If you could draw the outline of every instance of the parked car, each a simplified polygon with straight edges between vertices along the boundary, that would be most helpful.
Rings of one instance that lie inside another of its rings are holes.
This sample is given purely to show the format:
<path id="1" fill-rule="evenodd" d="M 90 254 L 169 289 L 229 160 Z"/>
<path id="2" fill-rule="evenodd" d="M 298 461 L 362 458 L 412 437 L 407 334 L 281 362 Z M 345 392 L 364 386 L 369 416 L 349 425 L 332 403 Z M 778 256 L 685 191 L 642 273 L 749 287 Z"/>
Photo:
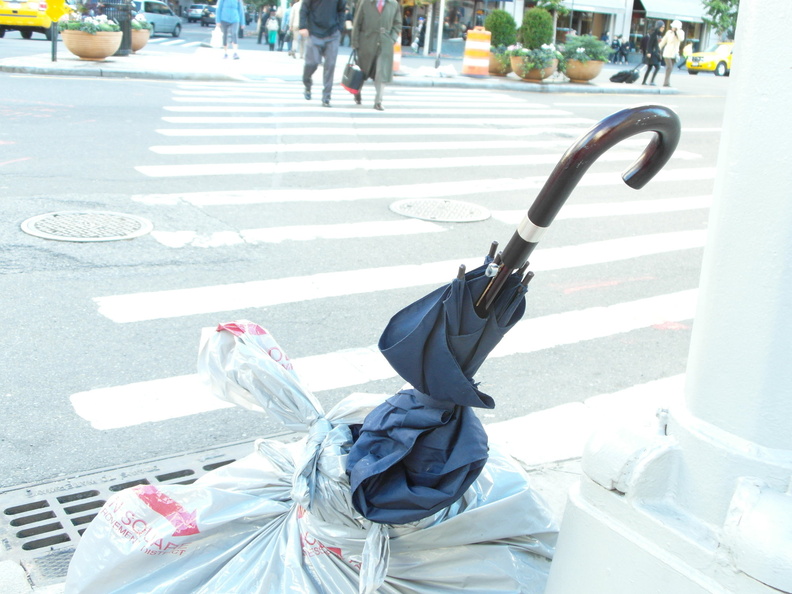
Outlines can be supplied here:
<path id="1" fill-rule="evenodd" d="M 202 15 L 201 20 L 201 25 L 207 27 L 216 25 L 216 7 L 210 5 L 205 8 Z"/>
<path id="2" fill-rule="evenodd" d="M 700 72 L 714 72 L 716 76 L 729 76 L 732 65 L 732 58 L 734 42 L 720 42 L 710 47 L 707 51 L 694 53 L 689 56 L 686 61 L 686 67 L 690 75 L 696 75 Z"/>
<path id="3" fill-rule="evenodd" d="M 206 4 L 193 4 L 188 7 L 187 14 L 188 23 L 191 23 L 200 21 L 204 10 L 208 5 Z"/>
<path id="4" fill-rule="evenodd" d="M 175 14 L 171 8 L 165 3 L 158 0 L 132 0 L 136 13 L 143 13 L 147 21 L 151 24 L 152 28 L 151 35 L 162 34 L 169 34 L 175 37 L 179 37 L 181 30 L 181 18 Z"/>
<path id="5" fill-rule="evenodd" d="M 19 31 L 23 39 L 31 39 L 33 33 L 42 33 L 49 41 L 51 38 L 51 27 L 52 21 L 46 13 L 47 5 L 44 0 L 0 0 L 0 39 L 4 36 L 6 31 Z"/>

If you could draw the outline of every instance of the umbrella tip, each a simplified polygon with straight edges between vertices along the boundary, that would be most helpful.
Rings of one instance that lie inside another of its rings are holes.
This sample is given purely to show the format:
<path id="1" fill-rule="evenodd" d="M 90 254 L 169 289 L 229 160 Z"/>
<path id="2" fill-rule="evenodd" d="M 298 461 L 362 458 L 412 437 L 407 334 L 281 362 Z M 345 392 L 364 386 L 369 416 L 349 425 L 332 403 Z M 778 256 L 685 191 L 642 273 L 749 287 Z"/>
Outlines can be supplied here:
<path id="1" fill-rule="evenodd" d="M 532 271 L 528 271 L 523 278 L 521 282 L 521 283 L 525 288 L 533 278 L 535 276 L 533 272 Z"/>
<path id="2" fill-rule="evenodd" d="M 499 244 L 497 241 L 493 241 L 491 244 L 488 256 L 490 259 L 494 258 Z"/>
<path id="3" fill-rule="evenodd" d="M 466 267 L 463 263 L 459 267 L 457 275 L 457 279 L 460 280 L 464 280 L 465 277 Z"/>

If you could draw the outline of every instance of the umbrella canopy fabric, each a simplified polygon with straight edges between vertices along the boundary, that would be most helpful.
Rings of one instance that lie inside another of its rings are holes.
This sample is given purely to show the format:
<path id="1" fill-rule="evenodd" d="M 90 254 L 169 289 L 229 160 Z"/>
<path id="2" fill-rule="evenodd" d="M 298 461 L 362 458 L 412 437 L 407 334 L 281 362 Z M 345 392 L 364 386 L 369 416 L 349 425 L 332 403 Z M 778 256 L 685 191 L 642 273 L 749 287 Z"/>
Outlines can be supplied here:
<path id="1" fill-rule="evenodd" d="M 365 419 L 349 455 L 347 466 L 355 506 L 368 520 L 390 524 L 404 524 L 428 517 L 457 500 L 478 476 L 487 460 L 487 436 L 478 418 L 469 407 L 494 408 L 493 398 L 478 389 L 473 380 L 474 375 L 491 351 L 525 312 L 525 288 L 517 274 L 511 276 L 486 317 L 481 318 L 474 311 L 475 302 L 490 280 L 485 276 L 488 263 L 436 290 L 400 311 L 390 321 L 379 341 L 379 349 L 393 367 L 413 388 L 401 391 L 371 412 Z"/>

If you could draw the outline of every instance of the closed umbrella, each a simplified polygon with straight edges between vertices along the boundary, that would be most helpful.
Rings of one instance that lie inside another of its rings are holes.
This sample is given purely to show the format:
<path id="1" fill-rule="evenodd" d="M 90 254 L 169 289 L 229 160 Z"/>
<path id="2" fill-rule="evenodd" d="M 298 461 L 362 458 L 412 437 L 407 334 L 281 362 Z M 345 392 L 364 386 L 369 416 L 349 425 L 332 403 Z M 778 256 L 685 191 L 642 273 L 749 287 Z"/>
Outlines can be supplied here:
<path id="1" fill-rule="evenodd" d="M 479 390 L 472 377 L 491 351 L 524 314 L 526 286 L 534 274 L 525 271 L 528 257 L 586 170 L 602 153 L 626 138 L 642 132 L 654 132 L 654 137 L 622 179 L 636 189 L 646 184 L 667 162 L 678 144 L 680 128 L 678 117 L 666 107 L 647 106 L 620 111 L 595 125 L 564 154 L 504 251 L 494 257 L 492 248 L 482 266 L 457 278 L 401 310 L 391 319 L 379 341 L 380 350 L 399 375 L 413 387 L 401 391 L 372 411 L 358 430 L 346 464 L 355 508 L 370 521 L 391 524 L 405 524 L 430 516 L 457 501 L 477 477 L 487 460 L 487 435 L 471 407 L 494 408 L 494 399 Z"/>

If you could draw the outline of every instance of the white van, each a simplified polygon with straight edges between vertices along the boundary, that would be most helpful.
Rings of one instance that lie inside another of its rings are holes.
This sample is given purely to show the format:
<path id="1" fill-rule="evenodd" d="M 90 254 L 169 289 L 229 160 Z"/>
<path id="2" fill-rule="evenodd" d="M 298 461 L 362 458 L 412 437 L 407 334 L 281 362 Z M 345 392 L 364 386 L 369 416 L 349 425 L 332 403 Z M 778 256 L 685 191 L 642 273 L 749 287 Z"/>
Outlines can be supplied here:
<path id="1" fill-rule="evenodd" d="M 175 37 L 179 37 L 181 32 L 181 17 L 177 16 L 167 4 L 158 0 L 132 0 L 136 13 L 142 12 L 147 20 L 153 27 L 151 34 L 153 36 L 157 34 L 169 34 Z"/>

